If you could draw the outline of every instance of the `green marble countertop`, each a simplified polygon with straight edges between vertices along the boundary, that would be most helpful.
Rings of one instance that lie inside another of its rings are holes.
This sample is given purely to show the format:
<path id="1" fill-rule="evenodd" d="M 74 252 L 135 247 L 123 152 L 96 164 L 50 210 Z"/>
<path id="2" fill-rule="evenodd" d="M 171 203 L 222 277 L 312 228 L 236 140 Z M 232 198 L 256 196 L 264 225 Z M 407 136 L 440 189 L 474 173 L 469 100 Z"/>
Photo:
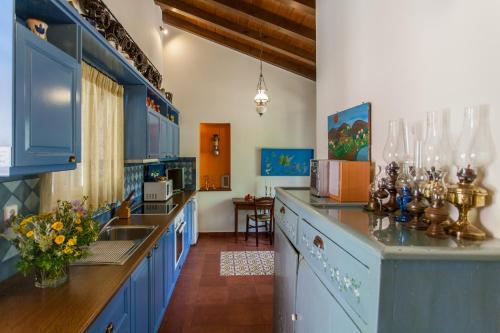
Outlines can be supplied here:
<path id="1" fill-rule="evenodd" d="M 313 219 L 314 226 L 328 237 L 332 238 L 341 237 L 354 237 L 367 246 L 377 251 L 380 256 L 386 259 L 404 259 L 469 260 L 500 260 L 500 240 L 491 238 L 484 241 L 475 241 L 459 240 L 451 236 L 447 239 L 443 240 L 436 239 L 426 236 L 424 231 L 408 230 L 388 216 L 381 217 L 362 209 L 362 204 L 340 204 L 328 198 L 319 198 L 311 195 L 308 188 L 278 188 L 276 193 L 301 206 L 309 217 Z M 346 232 L 343 236 L 339 232 Z"/>

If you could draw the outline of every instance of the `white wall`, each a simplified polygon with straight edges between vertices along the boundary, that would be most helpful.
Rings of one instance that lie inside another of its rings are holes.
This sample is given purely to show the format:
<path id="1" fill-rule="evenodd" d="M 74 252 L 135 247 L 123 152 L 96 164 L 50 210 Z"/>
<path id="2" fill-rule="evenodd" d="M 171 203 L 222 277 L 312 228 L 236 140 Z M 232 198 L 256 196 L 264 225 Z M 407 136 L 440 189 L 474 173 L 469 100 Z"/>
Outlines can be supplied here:
<path id="1" fill-rule="evenodd" d="M 461 127 L 464 106 L 474 104 L 489 104 L 491 109 L 491 123 L 493 128 L 500 123 L 500 50 L 500 0 L 471 1 L 467 0 L 381 0 L 377 1 L 361 0 L 318 0 L 317 5 L 317 108 L 316 131 L 317 151 L 320 158 L 327 157 L 327 116 L 331 114 L 364 101 L 372 102 L 372 155 L 377 162 L 382 162 L 382 151 L 386 136 L 388 120 L 404 117 L 411 122 L 424 119 L 426 110 L 451 108 L 452 137 L 457 138 Z M 480 218 L 485 228 L 496 237 L 500 237 L 500 206 L 497 190 L 500 185 L 499 161 L 500 131 L 494 130 L 493 135 L 496 142 L 496 159 L 487 169 L 483 185 L 493 192 L 491 205 L 481 210 Z"/>
<path id="2" fill-rule="evenodd" d="M 162 17 L 162 13 L 160 7 L 156 5 L 153 0 L 104 0 L 105 3 L 146 55 L 162 74 L 163 72 L 163 34 L 160 33 L 159 28 L 163 24 Z"/>
<path id="3" fill-rule="evenodd" d="M 261 119 L 256 112 L 253 101 L 258 77 L 259 64 L 257 60 L 177 29 L 170 27 L 164 51 L 166 87 L 168 91 L 172 91 L 174 104 L 181 110 L 181 156 L 199 156 L 199 124 L 203 122 L 216 122 L 231 123 L 231 172 L 232 192 L 211 192 L 199 193 L 200 219 L 200 231 L 232 231 L 234 227 L 233 209 L 230 198 L 243 196 L 247 193 L 263 194 L 264 178 L 269 181 L 270 177 L 260 177 L 260 159 L 258 147 L 302 147 L 313 148 L 315 144 L 315 83 L 309 80 L 270 65 L 264 64 L 264 72 L 271 100 L 268 112 Z M 273 185 L 292 185 L 303 186 L 308 185 L 308 177 L 272 177 Z M 244 216 L 240 215 L 240 229 L 244 228 Z"/>

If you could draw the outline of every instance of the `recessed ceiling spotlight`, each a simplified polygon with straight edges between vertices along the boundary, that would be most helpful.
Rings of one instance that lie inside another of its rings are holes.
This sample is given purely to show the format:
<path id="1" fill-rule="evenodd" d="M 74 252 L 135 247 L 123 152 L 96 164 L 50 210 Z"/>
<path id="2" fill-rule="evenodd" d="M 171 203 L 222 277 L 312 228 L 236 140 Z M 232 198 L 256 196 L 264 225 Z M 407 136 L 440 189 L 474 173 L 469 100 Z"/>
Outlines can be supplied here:
<path id="1" fill-rule="evenodd" d="M 161 32 L 165 35 L 168 35 L 168 29 L 163 26 L 161 26 L 159 27 L 160 31 Z"/>

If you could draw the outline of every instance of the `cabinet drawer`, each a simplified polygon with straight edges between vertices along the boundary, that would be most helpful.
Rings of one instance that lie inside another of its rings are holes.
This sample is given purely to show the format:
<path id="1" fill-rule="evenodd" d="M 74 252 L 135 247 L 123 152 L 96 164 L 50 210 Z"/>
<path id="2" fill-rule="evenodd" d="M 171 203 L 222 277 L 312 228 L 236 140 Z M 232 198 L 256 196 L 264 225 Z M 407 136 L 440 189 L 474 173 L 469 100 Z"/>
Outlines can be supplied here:
<path id="1" fill-rule="evenodd" d="M 297 214 L 285 205 L 278 199 L 276 199 L 275 204 L 275 217 L 276 223 L 283 231 L 289 239 L 294 246 L 297 246 L 298 222 L 299 218 Z"/>
<path id="2" fill-rule="evenodd" d="M 96 319 L 92 325 L 88 328 L 87 333 L 101 333 L 110 331 L 111 332 L 126 333 L 130 332 L 130 282 L 128 279 L 120 290 L 116 294 Z"/>
<path id="3" fill-rule="evenodd" d="M 302 220 L 299 227 L 299 250 L 303 255 L 319 277 L 334 296 L 353 310 L 361 319 L 366 325 L 368 320 L 370 305 L 372 308 L 376 306 L 370 303 L 372 292 L 368 286 L 370 285 L 370 272 L 369 268 L 324 235 L 314 228 L 304 220 Z"/>

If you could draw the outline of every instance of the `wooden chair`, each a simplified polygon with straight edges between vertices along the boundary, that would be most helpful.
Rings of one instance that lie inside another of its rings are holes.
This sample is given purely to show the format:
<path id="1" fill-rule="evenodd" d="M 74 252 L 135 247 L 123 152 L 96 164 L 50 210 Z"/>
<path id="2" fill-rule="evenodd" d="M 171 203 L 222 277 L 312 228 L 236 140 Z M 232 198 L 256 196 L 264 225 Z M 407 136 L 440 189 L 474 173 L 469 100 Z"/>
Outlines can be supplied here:
<path id="1" fill-rule="evenodd" d="M 260 198 L 254 198 L 254 214 L 247 214 L 246 225 L 245 240 L 248 240 L 249 229 L 255 229 L 256 242 L 256 246 L 258 246 L 259 240 L 259 228 L 265 227 L 267 237 L 270 237 L 270 242 L 272 246 L 273 242 L 274 222 L 274 198 L 270 197 L 262 197 Z"/>

